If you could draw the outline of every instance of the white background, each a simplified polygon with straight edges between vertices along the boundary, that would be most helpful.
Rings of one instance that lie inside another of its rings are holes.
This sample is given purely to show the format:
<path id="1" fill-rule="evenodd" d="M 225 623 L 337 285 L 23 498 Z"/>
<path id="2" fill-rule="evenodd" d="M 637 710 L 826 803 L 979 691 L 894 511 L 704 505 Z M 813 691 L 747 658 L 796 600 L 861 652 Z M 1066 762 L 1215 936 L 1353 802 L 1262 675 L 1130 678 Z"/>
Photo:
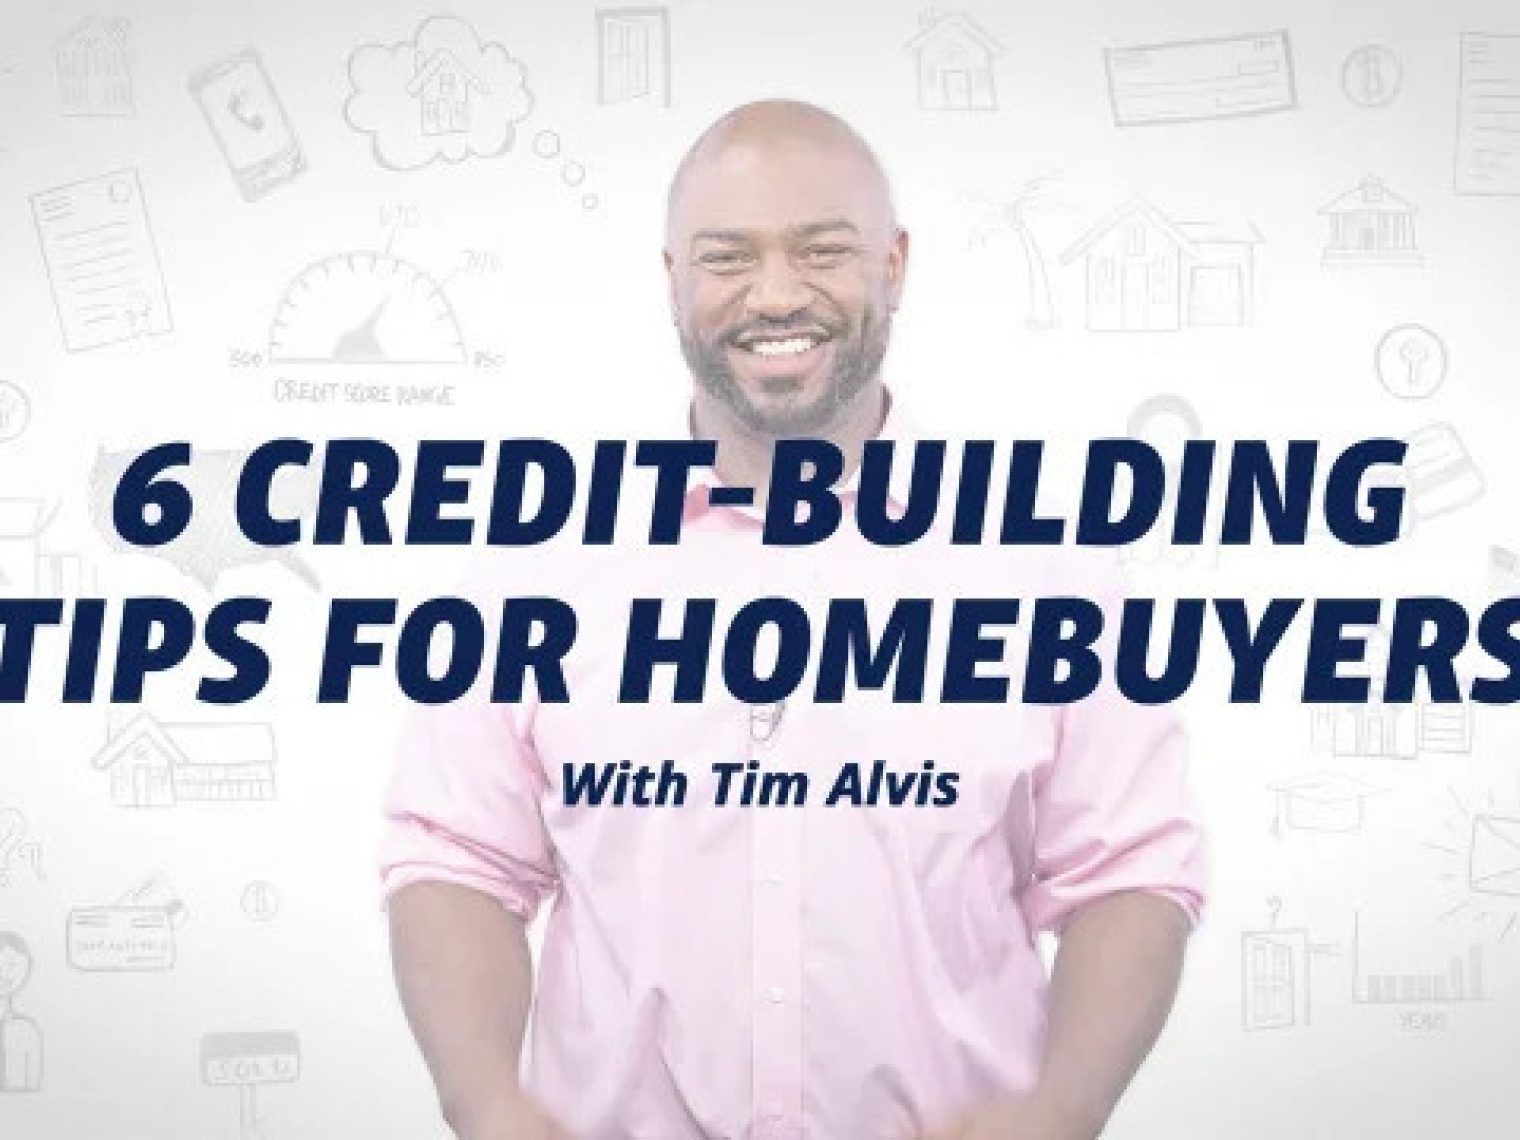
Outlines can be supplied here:
<path id="1" fill-rule="evenodd" d="M 43 1030 L 47 1064 L 40 1092 L 0 1094 L 0 1136 L 15 1140 L 237 1136 L 237 1092 L 201 1083 L 196 1051 L 204 1033 L 270 1028 L 300 1035 L 301 1080 L 260 1091 L 270 1138 L 442 1136 L 430 1089 L 392 995 L 373 865 L 377 804 L 400 700 L 384 673 L 366 679 L 347 708 L 317 708 L 312 685 L 324 596 L 437 589 L 455 559 L 435 552 L 319 551 L 320 594 L 274 563 L 231 568 L 208 591 L 163 559 L 113 549 L 90 519 L 96 456 L 178 437 L 228 449 L 273 436 L 624 436 L 677 432 L 687 381 L 669 322 L 658 255 L 665 179 L 697 130 L 735 103 L 776 94 L 817 100 L 855 123 L 883 154 L 913 243 L 907 292 L 888 362 L 888 381 L 923 423 L 947 432 L 1051 439 L 1071 457 L 1087 437 L 1122 433 L 1135 406 L 1164 391 L 1187 399 L 1210 436 L 1343 439 L 1451 425 L 1487 489 L 1391 548 L 1353 555 L 1330 546 L 1226 552 L 1215 564 L 1138 566 L 1136 591 L 1227 595 L 1450 594 L 1472 603 L 1514 588 L 1492 574 L 1490 547 L 1518 545 L 1515 362 L 1520 356 L 1520 197 L 1456 194 L 1459 34 L 1520 32 L 1520 13 L 1499 0 L 1442 3 L 981 3 L 966 12 L 997 41 L 995 111 L 923 110 L 910 49 L 921 13 L 905 3 L 686 0 L 669 5 L 671 101 L 598 105 L 595 8 L 577 4 L 456 2 L 451 11 L 523 63 L 535 104 L 508 153 L 402 171 L 383 168 L 344 117 L 349 54 L 362 44 L 408 41 L 429 10 L 390 2 L 258 3 L 134 0 L 94 13 L 130 21 L 131 114 L 70 115 L 58 82 L 55 46 L 93 9 L 0 0 L 0 377 L 29 394 L 26 432 L 0 444 L 0 497 L 59 506 L 40 547 L 89 568 L 107 594 L 162 592 L 198 606 L 237 592 L 274 598 L 276 679 L 267 697 L 237 715 L 274 726 L 278 799 L 136 810 L 112 804 L 108 776 L 91 765 L 107 737 L 106 709 L 51 705 L 59 662 L 43 655 L 35 703 L 0 715 L 0 867 L 0 926 L 25 938 L 36 965 L 15 1006 Z M 1189 697 L 1196 785 L 1213 838 L 1213 894 L 1171 1026 L 1113 1122 L 1114 1137 L 1352 1138 L 1513 1136 L 1520 1110 L 1513 1071 L 1520 1038 L 1520 898 L 1471 891 L 1466 864 L 1472 814 L 1520 817 L 1514 718 L 1477 709 L 1470 751 L 1402 759 L 1325 757 L 1311 745 L 1309 711 L 1294 701 L 1301 640 L 1280 649 L 1268 703 L 1229 708 L 1216 668 Z M 333 253 L 386 247 L 445 283 L 468 348 L 497 362 L 413 373 L 455 387 L 454 408 L 295 403 L 275 398 L 282 377 L 390 384 L 395 374 L 369 366 L 234 365 L 233 353 L 266 353 L 279 297 L 304 267 Z M 1262 236 L 1253 319 L 1242 327 L 1099 333 L 1085 327 L 1081 265 L 1059 257 L 1092 226 L 1137 194 L 1173 220 L 1255 225 Z M 28 197 L 124 167 L 139 171 L 172 312 L 172 332 L 66 352 Z M 1103 48 L 1283 29 L 1291 36 L 1297 106 L 1261 116 L 1121 129 L 1110 112 Z M 192 73 L 247 46 L 260 51 L 310 168 L 256 202 L 243 201 L 185 84 Z M 70 909 L 108 903 L 156 871 L 186 907 L 172 972 L 86 973 L 69 967 L 64 929 Z M 1421 267 L 1324 268 L 1325 206 L 1372 173 L 1414 205 Z M 1324 952 L 1311 957 L 1309 1025 L 1252 1030 L 1243 1003 L 1242 936 L 1273 926 L 1305 929 Z M 1359 915 L 1364 973 L 1433 974 L 1479 945 L 1491 1000 L 1442 1008 L 1355 1004 L 1349 952 L 1353 915 Z M 1359 831 L 1273 830 L 1277 782 L 1331 769 L 1376 786 Z M 1414 321 L 1438 333 L 1450 360 L 1443 385 L 1427 400 L 1401 400 L 1380 385 L 1373 350 L 1387 329 Z M 1027 221 L 1051 275 L 1058 327 L 1027 329 L 1026 269 L 1011 231 L 985 222 L 1036 175 L 1048 180 Z M 1367 43 L 1387 45 L 1402 65 L 1398 95 L 1384 107 L 1357 106 L 1342 86 L 1347 55 Z M 159 721 L 216 720 L 187 698 L 194 665 L 149 691 Z M 239 903 L 249 882 L 274 883 L 282 905 L 271 921 L 253 919 Z M 496 267 L 457 274 L 465 249 L 488 252 Z M 533 153 L 541 130 L 562 141 L 554 159 Z M 565 184 L 565 161 L 585 166 L 582 185 Z"/>

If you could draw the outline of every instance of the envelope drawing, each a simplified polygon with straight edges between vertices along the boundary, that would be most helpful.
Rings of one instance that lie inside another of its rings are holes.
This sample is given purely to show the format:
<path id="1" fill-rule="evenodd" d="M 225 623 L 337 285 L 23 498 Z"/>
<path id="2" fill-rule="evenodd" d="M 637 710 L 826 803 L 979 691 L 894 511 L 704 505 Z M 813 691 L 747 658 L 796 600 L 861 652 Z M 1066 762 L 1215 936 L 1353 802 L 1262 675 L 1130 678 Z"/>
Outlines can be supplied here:
<path id="1" fill-rule="evenodd" d="M 1474 817 L 1471 839 L 1469 865 L 1469 887 L 1475 892 L 1516 898 L 1520 898 L 1520 818 L 1481 814 Z"/>

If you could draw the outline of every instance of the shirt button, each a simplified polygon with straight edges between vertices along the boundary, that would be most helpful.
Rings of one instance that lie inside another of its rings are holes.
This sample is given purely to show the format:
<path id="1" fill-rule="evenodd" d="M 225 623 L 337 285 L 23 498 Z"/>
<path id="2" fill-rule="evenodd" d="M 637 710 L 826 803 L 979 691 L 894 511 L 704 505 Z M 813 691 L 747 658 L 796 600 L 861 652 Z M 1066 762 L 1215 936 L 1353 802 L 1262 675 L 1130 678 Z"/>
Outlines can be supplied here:
<path id="1" fill-rule="evenodd" d="M 767 990 L 766 995 L 769 1001 L 773 1004 L 782 1004 L 786 999 L 786 993 L 784 989 L 778 986 L 773 986 Z"/>
<path id="2" fill-rule="evenodd" d="M 784 882 L 784 878 L 779 872 L 769 872 L 763 875 L 763 882 L 768 885 L 780 885 Z"/>

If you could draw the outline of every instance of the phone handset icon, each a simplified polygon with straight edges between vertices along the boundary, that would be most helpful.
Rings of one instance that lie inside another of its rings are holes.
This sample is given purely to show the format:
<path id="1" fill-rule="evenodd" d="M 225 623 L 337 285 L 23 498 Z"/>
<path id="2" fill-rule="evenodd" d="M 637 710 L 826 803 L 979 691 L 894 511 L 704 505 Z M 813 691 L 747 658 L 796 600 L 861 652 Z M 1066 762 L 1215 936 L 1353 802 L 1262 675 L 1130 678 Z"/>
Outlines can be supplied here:
<path id="1" fill-rule="evenodd" d="M 229 97 L 227 107 L 229 112 L 235 120 L 252 131 L 261 131 L 265 125 L 265 117 L 255 110 L 250 110 L 247 104 L 245 91 L 237 90 Z"/>

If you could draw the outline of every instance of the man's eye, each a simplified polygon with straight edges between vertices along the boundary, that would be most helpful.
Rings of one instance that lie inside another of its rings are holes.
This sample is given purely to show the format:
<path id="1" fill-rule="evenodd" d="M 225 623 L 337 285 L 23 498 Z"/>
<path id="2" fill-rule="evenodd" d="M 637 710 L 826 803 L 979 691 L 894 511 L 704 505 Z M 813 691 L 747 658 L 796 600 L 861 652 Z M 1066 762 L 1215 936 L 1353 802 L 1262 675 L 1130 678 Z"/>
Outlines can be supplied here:
<path id="1" fill-rule="evenodd" d="M 750 263 L 751 259 L 749 255 L 741 251 L 712 251 L 698 256 L 698 264 L 708 269 L 718 272 L 733 272 L 747 267 Z"/>
<path id="2" fill-rule="evenodd" d="M 831 264 L 845 258 L 853 252 L 853 247 L 846 245 L 811 245 L 805 248 L 803 252 L 805 260 L 812 264 Z"/>

